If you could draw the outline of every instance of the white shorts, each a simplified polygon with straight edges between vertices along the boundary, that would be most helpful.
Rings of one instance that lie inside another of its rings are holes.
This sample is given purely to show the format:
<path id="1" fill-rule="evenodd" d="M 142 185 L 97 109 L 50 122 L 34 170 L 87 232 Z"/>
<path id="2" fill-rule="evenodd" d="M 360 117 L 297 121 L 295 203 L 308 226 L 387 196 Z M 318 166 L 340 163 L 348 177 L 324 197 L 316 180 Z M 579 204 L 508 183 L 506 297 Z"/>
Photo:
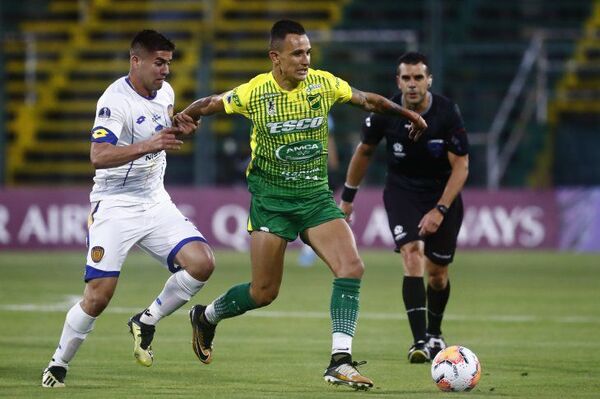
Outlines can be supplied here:
<path id="1" fill-rule="evenodd" d="M 177 208 L 170 200 L 152 204 L 136 204 L 117 201 L 104 200 L 92 203 L 92 209 L 88 223 L 88 249 L 85 276 L 85 281 L 103 277 L 118 277 L 126 257 L 132 246 L 136 245 L 151 255 L 173 273 L 181 269 L 175 263 L 175 257 L 182 246 L 191 241 L 207 241 L 198 230 Z"/>

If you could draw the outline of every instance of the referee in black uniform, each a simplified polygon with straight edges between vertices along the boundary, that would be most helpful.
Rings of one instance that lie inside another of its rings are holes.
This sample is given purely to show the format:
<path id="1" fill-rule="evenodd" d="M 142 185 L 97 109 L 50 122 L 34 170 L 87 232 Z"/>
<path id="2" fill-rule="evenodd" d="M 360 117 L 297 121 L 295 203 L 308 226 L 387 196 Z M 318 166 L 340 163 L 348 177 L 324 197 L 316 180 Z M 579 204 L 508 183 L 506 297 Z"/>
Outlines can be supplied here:
<path id="1" fill-rule="evenodd" d="M 349 218 L 353 210 L 352 202 L 378 144 L 384 137 L 386 142 L 387 162 L 387 175 L 383 198 L 391 231 L 396 245 L 395 251 L 401 253 L 404 269 L 402 293 L 414 341 L 408 353 L 410 363 L 421 363 L 429 361 L 446 345 L 442 336 L 441 323 L 450 292 L 448 266 L 453 260 L 459 231 L 463 216 L 463 205 L 460 193 L 468 175 L 468 140 L 458 106 L 448 99 L 429 91 L 432 81 L 427 58 L 418 52 L 409 52 L 398 58 L 397 85 L 401 92 L 391 99 L 404 107 L 421 114 L 428 126 L 418 141 L 414 142 L 408 137 L 410 122 L 405 119 L 393 116 L 371 114 L 364 123 L 361 143 L 357 147 L 349 165 L 340 207 Z M 423 280 L 425 269 L 428 275 L 426 289 Z"/>

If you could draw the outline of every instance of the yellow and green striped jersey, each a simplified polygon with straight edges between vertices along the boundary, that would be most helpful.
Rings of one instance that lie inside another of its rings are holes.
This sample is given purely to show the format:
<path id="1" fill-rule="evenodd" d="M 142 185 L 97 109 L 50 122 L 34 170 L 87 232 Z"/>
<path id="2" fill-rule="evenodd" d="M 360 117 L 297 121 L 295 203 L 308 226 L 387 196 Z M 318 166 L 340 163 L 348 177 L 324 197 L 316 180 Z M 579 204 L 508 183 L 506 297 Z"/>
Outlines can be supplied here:
<path id="1" fill-rule="evenodd" d="M 239 113 L 252 121 L 251 144 L 252 157 L 246 172 L 250 193 L 278 197 L 306 197 L 323 190 L 327 190 L 328 113 L 333 103 L 349 101 L 352 95 L 351 88 L 347 82 L 325 71 L 309 69 L 307 78 L 291 91 L 283 90 L 274 79 L 272 72 L 259 75 L 230 91 L 223 98 L 225 109 L 228 114 Z"/>

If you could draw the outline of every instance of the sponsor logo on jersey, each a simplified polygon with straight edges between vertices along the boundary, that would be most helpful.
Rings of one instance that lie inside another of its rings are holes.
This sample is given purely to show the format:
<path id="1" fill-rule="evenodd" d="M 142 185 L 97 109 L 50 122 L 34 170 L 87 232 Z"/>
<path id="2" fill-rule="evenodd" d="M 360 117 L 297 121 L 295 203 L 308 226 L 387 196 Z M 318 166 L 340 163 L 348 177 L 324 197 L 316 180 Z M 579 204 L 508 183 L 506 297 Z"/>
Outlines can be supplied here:
<path id="1" fill-rule="evenodd" d="M 310 170 L 300 171 L 284 171 L 280 174 L 286 181 L 310 180 L 314 181 L 323 180 L 319 176 L 320 168 L 314 168 Z"/>
<path id="2" fill-rule="evenodd" d="M 146 118 L 145 116 L 140 116 L 136 121 L 137 124 L 140 124 L 144 122 Z"/>
<path id="3" fill-rule="evenodd" d="M 110 117 L 111 113 L 110 109 L 108 107 L 104 107 L 100 109 L 98 115 L 99 118 L 104 118 L 106 119 Z"/>
<path id="4" fill-rule="evenodd" d="M 310 94 L 306 97 L 310 107 L 313 110 L 317 110 L 321 108 L 321 103 L 322 97 L 320 93 L 316 93 L 318 94 L 310 95 Z"/>
<path id="5" fill-rule="evenodd" d="M 281 93 L 263 93 L 259 98 L 260 101 L 267 99 L 270 99 L 281 95 Z"/>
<path id="6" fill-rule="evenodd" d="M 297 120 L 290 120 L 283 122 L 270 122 L 266 124 L 269 129 L 269 133 L 273 134 L 293 132 L 306 130 L 310 129 L 314 129 L 320 127 L 324 122 L 324 117 L 316 117 L 314 118 L 309 118 Z"/>
<path id="7" fill-rule="evenodd" d="M 158 132 L 164 128 L 164 126 L 160 124 L 159 124 L 155 127 L 155 131 Z"/>
<path id="8" fill-rule="evenodd" d="M 317 140 L 304 140 L 301 141 L 283 145 L 278 148 L 275 153 L 277 158 L 283 161 L 294 162 L 301 162 L 309 160 L 321 155 L 323 147 L 321 142 Z"/>
<path id="9" fill-rule="evenodd" d="M 104 255 L 105 251 L 103 247 L 99 246 L 95 246 L 91 249 L 90 253 L 91 259 L 96 263 L 100 262 Z"/>
<path id="10" fill-rule="evenodd" d="M 162 151 L 158 151 L 158 152 L 147 154 L 145 156 L 145 160 L 147 161 L 151 161 L 153 160 L 157 157 L 162 153 Z"/>
<path id="11" fill-rule="evenodd" d="M 314 90 L 320 89 L 322 86 L 322 84 L 318 83 L 320 84 L 311 84 L 307 87 L 306 91 L 309 93 Z"/>

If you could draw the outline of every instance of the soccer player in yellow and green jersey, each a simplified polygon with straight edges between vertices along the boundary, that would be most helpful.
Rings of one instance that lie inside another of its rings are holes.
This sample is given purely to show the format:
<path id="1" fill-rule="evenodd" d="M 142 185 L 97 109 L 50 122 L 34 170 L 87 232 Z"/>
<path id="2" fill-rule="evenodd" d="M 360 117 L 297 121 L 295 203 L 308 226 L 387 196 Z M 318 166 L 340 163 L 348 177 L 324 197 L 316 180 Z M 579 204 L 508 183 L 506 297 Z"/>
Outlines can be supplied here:
<path id="1" fill-rule="evenodd" d="M 247 170 L 247 182 L 252 195 L 248 224 L 252 271 L 252 282 L 233 286 L 207 306 L 195 305 L 190 312 L 193 334 L 193 349 L 203 363 L 212 362 L 212 344 L 217 323 L 224 319 L 240 315 L 250 310 L 268 305 L 277 297 L 282 280 L 285 249 L 288 242 L 300 237 L 312 247 L 334 274 L 330 308 L 332 323 L 332 340 L 331 361 L 324 374 L 326 382 L 358 389 L 370 389 L 374 383 L 358 371 L 352 357 L 352 342 L 358 318 L 360 284 L 364 269 L 351 231 L 327 186 L 327 117 L 330 107 L 336 103 L 349 103 L 370 112 L 400 115 L 411 120 L 410 135 L 416 141 L 428 125 L 419 115 L 377 94 L 359 91 L 328 72 L 310 69 L 311 46 L 304 28 L 297 22 L 282 19 L 272 26 L 269 54 L 272 64 L 271 72 L 260 75 L 226 93 L 200 98 L 174 117 L 174 125 L 196 122 L 200 117 L 222 112 L 242 114 L 252 121 L 251 145 L 252 157 Z"/>
<path id="2" fill-rule="evenodd" d="M 279 86 L 272 72 L 262 74 L 239 86 L 226 94 L 224 102 L 226 112 L 242 114 L 252 121 L 251 145 L 252 159 L 247 170 L 247 177 L 250 193 L 257 195 L 293 198 L 310 197 L 328 190 L 327 181 L 328 113 L 332 105 L 337 102 L 346 103 L 352 98 L 352 91 L 348 83 L 324 71 L 308 69 L 306 79 L 300 82 L 297 87 L 287 90 Z"/>

